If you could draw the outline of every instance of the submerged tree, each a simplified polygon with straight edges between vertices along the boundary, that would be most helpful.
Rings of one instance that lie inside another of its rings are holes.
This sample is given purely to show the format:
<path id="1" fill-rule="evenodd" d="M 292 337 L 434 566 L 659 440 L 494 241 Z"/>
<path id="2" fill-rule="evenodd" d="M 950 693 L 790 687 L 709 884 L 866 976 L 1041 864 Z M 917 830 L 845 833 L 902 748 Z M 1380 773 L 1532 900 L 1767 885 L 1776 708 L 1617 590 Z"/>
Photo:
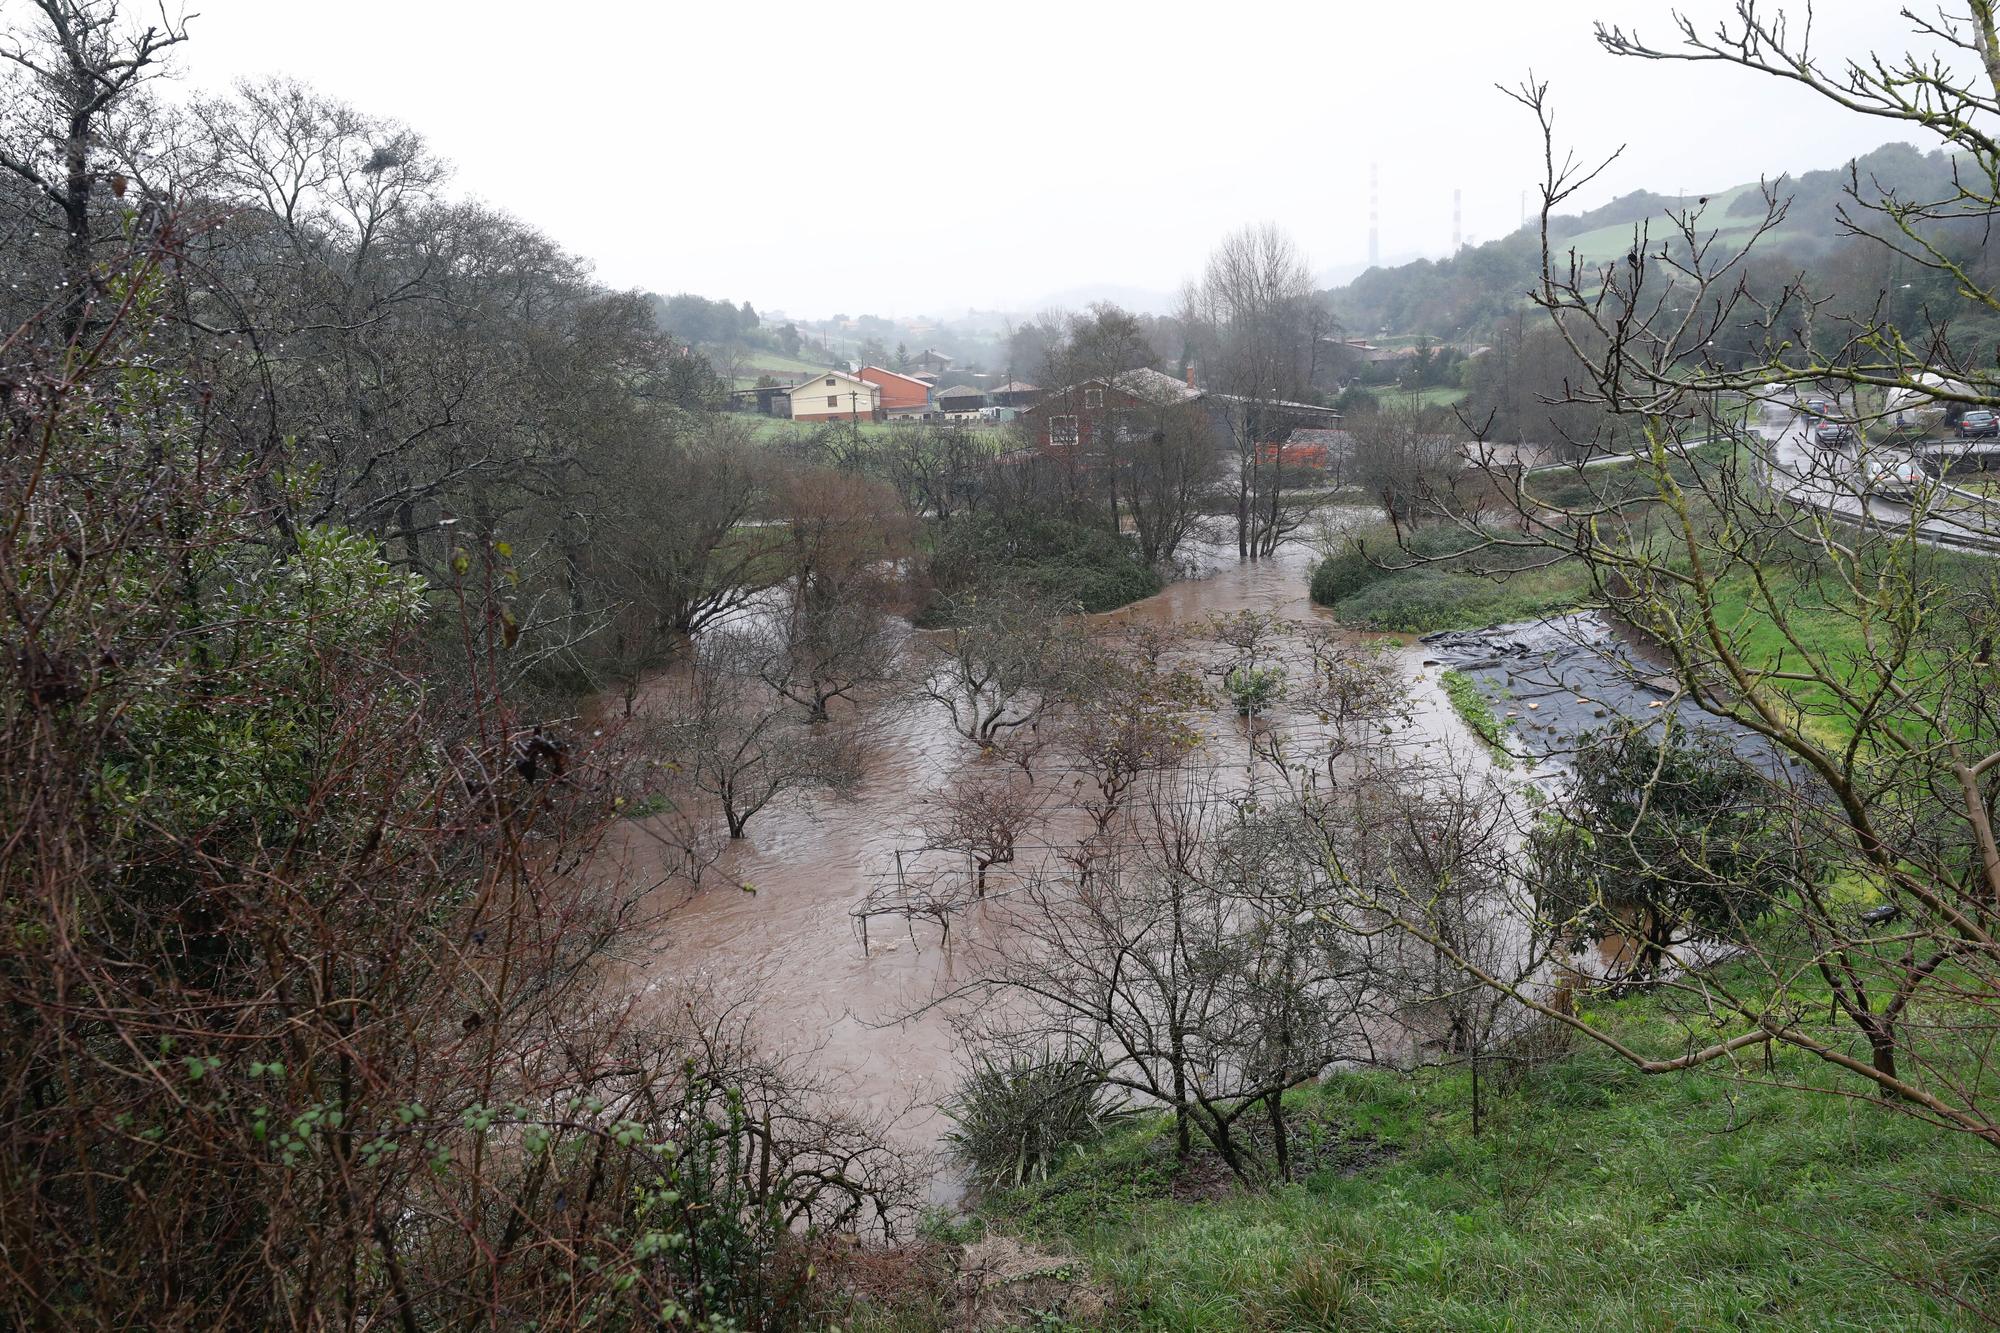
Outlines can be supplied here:
<path id="1" fill-rule="evenodd" d="M 1291 1178 L 1293 1159 L 1285 1091 L 1339 1060 L 1371 1060 L 1375 1054 L 1363 1014 L 1371 993 L 1368 970 L 1326 913 L 1334 886 L 1294 810 L 1240 817 L 1216 792 L 1157 793 L 1128 837 L 1090 877 L 1066 884 L 1032 880 L 1018 897 L 1010 940 L 986 950 L 975 987 L 995 996 L 994 1018 L 974 1025 L 977 1040 L 1101 1051 L 1103 1086 L 1156 1101 L 1173 1114 L 1177 1153 L 1187 1159 L 1199 1138 L 1239 1178 L 1256 1183 Z"/>
<path id="2" fill-rule="evenodd" d="M 657 716 L 667 750 L 693 787 L 717 799 L 732 840 L 744 837 L 749 820 L 784 793 L 812 790 L 841 790 L 851 783 L 857 771 L 857 756 L 850 738 L 840 730 L 815 726 L 799 716 L 792 702 L 762 680 L 763 651 L 756 639 L 718 630 L 700 645 L 682 678 L 668 689 Z"/>
<path id="3" fill-rule="evenodd" d="M 947 710 L 955 731 L 983 747 L 998 745 L 1019 729 L 1033 729 L 1057 711 L 1083 657 L 1082 637 L 1063 620 L 1066 608 L 1019 594 L 999 592 L 962 598 L 953 606 L 950 625 L 931 636 L 929 659 L 917 683 L 919 694 Z"/>

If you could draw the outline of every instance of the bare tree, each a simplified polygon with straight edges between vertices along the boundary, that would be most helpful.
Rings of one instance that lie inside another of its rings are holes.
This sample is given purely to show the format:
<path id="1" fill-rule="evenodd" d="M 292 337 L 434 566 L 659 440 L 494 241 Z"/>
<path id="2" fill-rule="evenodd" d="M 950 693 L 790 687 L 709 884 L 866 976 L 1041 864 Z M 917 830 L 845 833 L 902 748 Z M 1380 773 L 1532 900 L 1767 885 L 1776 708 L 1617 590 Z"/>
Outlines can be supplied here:
<path id="1" fill-rule="evenodd" d="M 937 426 L 922 424 L 895 431 L 882 449 L 883 466 L 909 512 L 947 523 L 956 515 L 977 510 L 981 492 L 979 481 L 982 468 L 990 461 L 990 454 L 971 429 L 957 423 Z"/>
<path id="2" fill-rule="evenodd" d="M 33 0 L 34 20 L 30 28 L 0 33 L 0 64 L 10 71 L 0 90 L 16 107 L 0 130 L 0 167 L 27 187 L 32 208 L 51 211 L 63 240 L 60 331 L 66 342 L 75 339 L 83 328 L 87 309 L 99 290 L 94 257 L 99 239 L 119 239 L 116 218 L 107 215 L 126 194 L 127 178 L 107 171 L 103 152 L 108 122 L 160 71 L 170 50 L 187 39 L 186 22 L 160 11 L 159 23 L 139 26 L 126 19 L 117 0 Z M 114 198 L 108 202 L 99 191 L 107 187 Z"/>
<path id="3" fill-rule="evenodd" d="M 1485 545 L 1517 547 L 1516 562 L 1580 559 L 1605 603 L 1652 635 L 1680 693 L 1704 711 L 1762 739 L 1802 780 L 1770 784 L 1790 813 L 1777 827 L 1804 852 L 1824 854 L 1840 891 L 1811 875 L 1774 896 L 1731 971 L 1708 967 L 1700 946 L 1666 949 L 1656 990 L 1681 1013 L 1685 1037 L 1657 1048 L 1566 1009 L 1543 988 L 1514 984 L 1461 957 L 1464 970 L 1652 1073 L 1736 1065 L 1748 1052 L 1792 1049 L 1843 1073 L 1834 1092 L 1872 1091 L 1888 1106 L 2000 1146 L 2000 1123 L 1981 1094 L 2000 1017 L 2000 858 L 1992 829 L 2000 794 L 2000 717 L 1995 710 L 1992 574 L 1939 548 L 1984 537 L 1941 511 L 1924 485 L 1897 503 L 1875 491 L 1866 459 L 1881 443 L 1800 460 L 1793 394 L 1826 394 L 1866 430 L 1890 390 L 1974 406 L 2000 403 L 1990 366 L 1939 377 L 1925 365 L 1940 340 L 1888 320 L 1884 303 L 1843 312 L 1796 283 L 1776 295 L 1751 289 L 1743 247 L 1720 248 L 1700 206 L 1670 213 L 1658 242 L 1643 224 L 1617 262 L 1593 266 L 1558 248 L 1549 218 L 1601 169 L 1556 150 L 1547 86 L 1530 81 L 1516 95 L 1541 126 L 1545 147 L 1541 275 L 1534 297 L 1581 367 L 1568 398 L 1633 420 L 1645 443 L 1630 467 L 1562 478 L 1494 478 L 1514 513 L 1515 532 L 1482 534 Z M 1597 31 L 1608 51 L 1635 58 L 1728 63 L 1799 84 L 1847 110 L 1922 128 L 1961 155 L 1942 196 L 1904 199 L 1851 178 L 1845 224 L 1891 247 L 1903 262 L 1945 275 L 1970 310 L 1995 308 L 1966 240 L 2000 214 L 2000 152 L 1982 125 L 2000 103 L 1995 8 L 1981 1 L 1963 18 L 1907 18 L 1928 51 L 1828 63 L 1774 12 L 1747 0 L 1713 32 L 1680 20 L 1675 44 L 1656 47 L 1612 26 Z M 1774 184 L 1748 229 L 1751 248 L 1782 221 L 1787 204 Z M 1698 841 L 1683 838 L 1678 854 L 1712 865 Z M 1813 624 L 1824 616 L 1850 628 L 1831 638 Z M 1754 636 L 1765 628 L 1783 642 L 1776 655 Z M 1818 990 L 1825 1002 L 1800 1004 L 1801 986 Z"/>
<path id="4" fill-rule="evenodd" d="M 1317 338 L 1313 288 L 1308 263 L 1293 241 L 1273 224 L 1245 228 L 1229 236 L 1211 255 L 1199 286 L 1190 289 L 1184 319 L 1204 330 L 1217 411 L 1237 458 L 1237 539 L 1240 555 L 1254 559 L 1271 554 L 1285 533 L 1303 521 L 1285 509 L 1280 448 L 1295 423 L 1293 406 L 1308 395 Z"/>
<path id="5" fill-rule="evenodd" d="M 988 870 L 1014 863 L 1019 841 L 1040 821 L 1048 801 L 1048 793 L 1022 778 L 1006 771 L 958 776 L 942 791 L 927 798 L 918 820 L 927 848 L 964 853 L 971 864 L 975 894 L 982 897 L 988 888 Z"/>
<path id="6" fill-rule="evenodd" d="M 1321 843 L 1343 905 L 1330 910 L 1370 964 L 1383 1012 L 1411 1044 L 1414 1059 L 1462 1063 L 1470 1070 L 1473 1133 L 1479 1133 L 1484 1116 L 1483 1075 L 1503 1047 L 1532 1030 L 1537 1017 L 1507 994 L 1468 975 L 1461 959 L 1515 986 L 1545 982 L 1557 939 L 1519 909 L 1512 866 L 1517 854 L 1516 816 L 1505 793 L 1492 780 L 1446 763 L 1416 764 L 1377 755 L 1364 757 L 1354 780 L 1327 792 L 1319 787 L 1303 804 L 1303 817 Z"/>
<path id="7" fill-rule="evenodd" d="M 780 601 L 767 618 L 735 632 L 754 639 L 761 648 L 760 676 L 779 694 L 804 708 L 813 723 L 827 722 L 829 703 L 899 679 L 903 634 L 886 609 L 900 591 L 899 563 L 909 550 L 908 519 L 886 487 L 849 476 L 810 472 L 783 477 L 775 488 L 774 509 L 783 531 L 782 545 L 767 554 L 784 572 L 776 591 Z"/>
<path id="8" fill-rule="evenodd" d="M 1487 479 L 1477 473 L 1468 484 L 1467 471 L 1470 464 L 1448 417 L 1411 407 L 1389 407 L 1357 417 L 1348 425 L 1358 444 L 1354 480 L 1378 499 L 1398 534 L 1421 521 L 1449 513 L 1473 516 L 1467 501 Z"/>
<path id="9" fill-rule="evenodd" d="M 710 635 L 698 647 L 684 677 L 666 692 L 659 718 L 669 752 L 693 786 L 718 800 L 731 839 L 743 838 L 749 820 L 783 794 L 814 789 L 839 790 L 852 783 L 857 763 L 849 738 L 837 730 L 814 726 L 798 717 L 791 702 L 768 687 L 758 673 L 764 659 L 758 645 L 723 629 Z"/>
<path id="10" fill-rule="evenodd" d="M 6 410 L 0 413 L 0 509 L 17 518 L 0 550 L 0 635 L 17 661 L 0 686 L 0 762 L 32 779 L 1 784 L 0 900 L 30 928 L 0 931 L 0 1084 L 7 1088 L 0 1195 L 0 1307 L 9 1326 L 159 1328 L 382 1323 L 404 1328 L 657 1321 L 670 1304 L 697 1322 L 774 1322 L 801 1294 L 777 1253 L 814 1227 L 870 1225 L 900 1175 L 869 1125 L 833 1115 L 708 1019 L 645 1026 L 602 986 L 611 952 L 628 947 L 644 887 L 608 872 L 597 853 L 633 756 L 591 735 L 523 720 L 496 664 L 512 650 L 499 597 L 508 563 L 495 546 L 462 548 L 443 589 L 426 589 L 364 533 L 306 525 L 274 560 L 258 461 L 234 454 L 175 347 L 158 236 L 113 270 L 134 298 L 94 328 L 91 356 L 29 330 L 10 337 Z M 471 687 L 433 685 L 419 627 L 436 604 L 451 606 Z"/>
<path id="11" fill-rule="evenodd" d="M 1324 881 L 1316 854 L 1289 819 L 1238 818 L 1213 792 L 1160 797 L 1149 807 L 1142 831 L 1103 872 L 1078 885 L 1029 884 L 1014 939 L 987 953 L 978 988 L 996 992 L 1002 1017 L 990 1026 L 1010 1038 L 1055 1050 L 1102 1049 L 1104 1084 L 1160 1102 L 1174 1114 L 1178 1153 L 1189 1156 L 1198 1135 L 1240 1179 L 1288 1179 L 1292 1165 L 1284 1091 L 1340 1059 L 1373 1058 L 1361 1014 L 1368 986 L 1338 936 L 1322 920 Z"/>
<path id="12" fill-rule="evenodd" d="M 1081 652 L 1081 636 L 1064 621 L 1063 609 L 1032 598 L 1002 592 L 960 598 L 952 607 L 952 625 L 927 636 L 929 655 L 919 666 L 916 692 L 947 710 L 956 731 L 983 747 L 993 747 L 1023 728 L 1033 731 L 1059 708 Z"/>

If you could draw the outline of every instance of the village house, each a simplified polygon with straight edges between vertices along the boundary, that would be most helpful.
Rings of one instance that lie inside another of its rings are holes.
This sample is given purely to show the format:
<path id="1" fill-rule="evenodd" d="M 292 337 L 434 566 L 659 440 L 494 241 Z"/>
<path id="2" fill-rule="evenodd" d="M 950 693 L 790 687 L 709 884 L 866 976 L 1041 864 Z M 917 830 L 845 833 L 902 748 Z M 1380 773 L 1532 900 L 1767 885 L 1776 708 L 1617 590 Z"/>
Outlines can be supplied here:
<path id="1" fill-rule="evenodd" d="M 927 348 L 912 358 L 910 367 L 911 373 L 928 372 L 934 375 L 941 375 L 949 371 L 956 359 L 934 349 Z"/>
<path id="2" fill-rule="evenodd" d="M 882 389 L 864 379 L 836 370 L 829 370 L 791 387 L 788 393 L 791 417 L 798 421 L 869 420 L 878 419 Z"/>
<path id="3" fill-rule="evenodd" d="M 753 387 L 734 390 L 730 395 L 731 408 L 738 411 L 753 412 L 763 415 L 781 417 L 788 416 L 790 409 L 790 386 L 778 385 L 758 385 Z"/>
<path id="4" fill-rule="evenodd" d="M 985 392 L 977 387 L 962 385 L 938 391 L 935 395 L 936 405 L 947 421 L 979 420 L 985 415 L 987 400 Z"/>
<path id="5" fill-rule="evenodd" d="M 1103 379 L 1088 380 L 1056 390 L 1020 413 L 1030 424 L 1041 451 L 1084 458 L 1101 453 L 1107 438 L 1121 438 L 1135 431 L 1135 417 L 1140 423 L 1163 412 L 1200 411 L 1204 393 L 1189 383 L 1148 368 L 1138 368 Z"/>
<path id="6" fill-rule="evenodd" d="M 877 366 L 867 365 L 856 371 L 858 378 L 876 386 L 880 392 L 879 407 L 882 416 L 889 421 L 920 419 L 931 410 L 931 385 L 921 379 Z"/>
<path id="7" fill-rule="evenodd" d="M 1033 406 L 1041 398 L 1041 390 L 1035 385 L 1018 381 L 1009 381 L 990 391 L 989 400 L 995 407 L 1023 409 Z"/>

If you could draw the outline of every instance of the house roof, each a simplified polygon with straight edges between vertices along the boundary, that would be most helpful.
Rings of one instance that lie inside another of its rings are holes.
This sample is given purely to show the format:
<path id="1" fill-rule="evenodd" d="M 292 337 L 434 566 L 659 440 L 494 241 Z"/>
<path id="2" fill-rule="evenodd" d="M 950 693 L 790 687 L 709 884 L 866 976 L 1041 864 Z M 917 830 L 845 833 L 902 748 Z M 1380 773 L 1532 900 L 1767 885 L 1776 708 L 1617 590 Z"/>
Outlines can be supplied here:
<path id="1" fill-rule="evenodd" d="M 921 388 L 927 389 L 931 387 L 926 381 L 917 377 L 874 365 L 864 365 L 858 374 L 864 379 L 871 372 L 901 380 Z"/>
<path id="2" fill-rule="evenodd" d="M 1130 397 L 1155 406 L 1170 407 L 1196 402 L 1207 396 L 1205 392 L 1175 377 L 1144 367 L 1118 373 L 1107 379 L 1094 379 L 1078 382 L 1053 391 L 1030 411 L 1039 411 L 1059 403 L 1078 390 L 1087 386 L 1106 385 Z"/>
<path id="3" fill-rule="evenodd" d="M 1039 392 L 1039 387 L 1029 383 L 1018 381 L 1009 381 L 991 390 L 993 394 Z"/>
<path id="4" fill-rule="evenodd" d="M 1149 368 L 1141 367 L 1114 375 L 1109 382 L 1112 387 L 1135 398 L 1160 406 L 1170 406 L 1194 401 L 1204 396 L 1202 391 L 1174 377 Z"/>
<path id="5" fill-rule="evenodd" d="M 854 375 L 836 369 L 829 369 L 815 373 L 812 377 L 802 379 L 789 386 L 788 391 L 806 390 L 830 377 L 858 384 L 867 385 L 867 382 Z"/>
<path id="6" fill-rule="evenodd" d="M 936 397 L 941 401 L 950 398 L 985 397 L 986 391 L 976 386 L 961 385 L 937 391 Z"/>
<path id="7" fill-rule="evenodd" d="M 1215 393 L 1214 397 L 1230 402 L 1245 404 L 1261 408 L 1280 409 L 1325 419 L 1339 420 L 1343 414 L 1336 408 L 1292 400 L 1225 393 Z"/>

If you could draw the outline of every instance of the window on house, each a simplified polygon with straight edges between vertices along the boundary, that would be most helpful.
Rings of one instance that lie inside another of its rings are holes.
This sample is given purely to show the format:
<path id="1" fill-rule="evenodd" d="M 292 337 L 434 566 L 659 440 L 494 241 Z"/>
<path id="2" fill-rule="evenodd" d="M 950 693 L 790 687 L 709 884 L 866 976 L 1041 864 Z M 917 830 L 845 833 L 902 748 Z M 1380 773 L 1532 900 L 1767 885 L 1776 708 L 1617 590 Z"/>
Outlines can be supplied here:
<path id="1" fill-rule="evenodd" d="M 827 395 L 827 405 L 830 407 L 838 407 L 838 395 Z"/>
<path id="2" fill-rule="evenodd" d="M 1051 445 L 1059 447 L 1074 447 L 1078 441 L 1078 418 L 1073 415 L 1050 416 L 1049 423 L 1049 434 Z"/>
<path id="3" fill-rule="evenodd" d="M 1089 409 L 1100 409 L 1103 405 L 1103 390 L 1096 388 L 1085 388 L 1084 393 L 1084 408 Z"/>
<path id="4" fill-rule="evenodd" d="M 831 387 L 836 384 L 836 380 L 832 377 L 825 378 L 825 385 Z"/>

